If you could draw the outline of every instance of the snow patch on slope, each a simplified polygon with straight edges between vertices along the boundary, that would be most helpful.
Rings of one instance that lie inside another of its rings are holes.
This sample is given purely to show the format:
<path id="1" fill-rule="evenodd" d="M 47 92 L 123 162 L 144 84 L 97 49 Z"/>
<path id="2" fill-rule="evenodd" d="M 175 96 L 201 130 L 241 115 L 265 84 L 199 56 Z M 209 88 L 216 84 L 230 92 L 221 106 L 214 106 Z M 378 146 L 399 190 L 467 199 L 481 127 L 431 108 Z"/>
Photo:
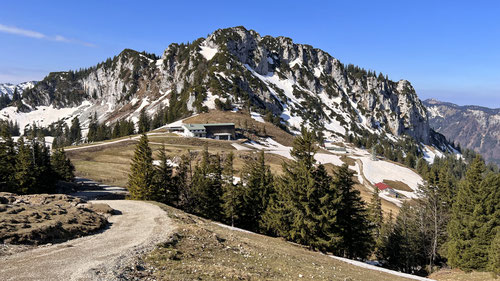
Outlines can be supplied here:
<path id="1" fill-rule="evenodd" d="M 17 122 L 22 131 L 26 125 L 35 124 L 40 127 L 46 127 L 51 124 L 60 120 L 64 120 L 69 123 L 72 116 L 76 113 L 83 110 L 91 105 L 90 101 L 85 101 L 81 105 L 77 107 L 67 108 L 56 108 L 52 106 L 39 106 L 34 110 L 28 113 L 18 112 L 16 107 L 7 107 L 1 110 L 0 111 L 0 119 L 8 120 L 9 119 Z"/>
<path id="2" fill-rule="evenodd" d="M 354 157 L 361 160 L 363 164 L 363 173 L 367 180 L 374 184 L 381 182 L 384 180 L 400 181 L 408 185 L 412 190 L 417 191 L 419 185 L 423 185 L 423 180 L 421 176 L 409 169 L 390 162 L 380 160 L 375 162 L 368 157 Z M 415 198 L 416 194 L 413 192 L 407 192 L 398 190 L 398 192 L 408 197 Z"/>
<path id="3" fill-rule="evenodd" d="M 205 46 L 200 46 L 200 49 L 202 50 L 199 51 L 202 56 L 208 61 L 212 59 L 218 51 L 216 48 L 213 48 Z"/>

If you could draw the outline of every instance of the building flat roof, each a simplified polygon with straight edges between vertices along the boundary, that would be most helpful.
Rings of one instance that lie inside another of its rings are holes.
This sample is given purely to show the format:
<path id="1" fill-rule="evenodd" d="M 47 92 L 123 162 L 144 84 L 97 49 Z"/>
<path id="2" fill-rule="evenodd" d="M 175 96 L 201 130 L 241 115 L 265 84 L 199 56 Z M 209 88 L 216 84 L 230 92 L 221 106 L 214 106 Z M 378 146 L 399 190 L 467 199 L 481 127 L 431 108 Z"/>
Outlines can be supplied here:
<path id="1" fill-rule="evenodd" d="M 206 124 L 200 124 L 198 125 L 202 125 L 206 127 L 209 126 L 233 126 L 236 124 L 232 123 L 208 123 Z"/>
<path id="2" fill-rule="evenodd" d="M 185 127 L 190 130 L 205 130 L 205 126 L 202 124 L 184 124 L 183 127 Z"/>

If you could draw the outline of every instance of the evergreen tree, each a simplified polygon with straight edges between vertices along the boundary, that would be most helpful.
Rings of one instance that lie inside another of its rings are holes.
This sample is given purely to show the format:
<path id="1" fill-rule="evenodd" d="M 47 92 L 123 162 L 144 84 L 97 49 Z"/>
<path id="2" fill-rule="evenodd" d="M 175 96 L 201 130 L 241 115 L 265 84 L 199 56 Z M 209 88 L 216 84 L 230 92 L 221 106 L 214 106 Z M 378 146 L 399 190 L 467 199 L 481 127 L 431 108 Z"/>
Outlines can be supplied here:
<path id="1" fill-rule="evenodd" d="M 401 207 L 392 232 L 389 235 L 380 251 L 382 260 L 389 268 L 408 273 L 415 273 L 422 269 L 422 265 L 425 265 L 426 259 L 423 247 L 424 242 L 420 225 L 421 223 L 421 217 L 418 209 L 411 206 L 405 201 Z"/>
<path id="2" fill-rule="evenodd" d="M 15 187 L 15 183 L 14 176 L 16 169 L 16 154 L 15 145 L 10 133 L 10 131 L 6 125 L 0 124 L 0 192 L 16 192 Z"/>
<path id="3" fill-rule="evenodd" d="M 302 129 L 302 135 L 295 137 L 291 154 L 294 159 L 293 163 L 282 163 L 283 175 L 277 178 L 275 184 L 276 196 L 266 214 L 265 222 L 266 228 L 287 239 L 305 245 L 312 245 L 316 234 L 317 217 L 311 211 L 311 203 L 315 187 L 313 172 L 314 156 L 315 152 L 314 139 L 312 132 Z"/>
<path id="4" fill-rule="evenodd" d="M 477 269 L 484 269 L 487 262 L 487 256 L 480 244 L 486 243 L 488 241 L 478 241 L 477 235 L 479 219 L 475 210 L 478 205 L 482 204 L 480 190 L 479 188 L 483 180 L 483 174 L 485 170 L 484 163 L 478 155 L 470 166 L 466 173 L 465 179 L 461 182 L 452 208 L 450 221 L 448 227 L 448 242 L 446 243 L 447 255 L 449 265 L 460 268 L 466 271 Z"/>
<path id="5" fill-rule="evenodd" d="M 156 179 L 155 184 L 158 185 L 157 189 L 159 192 L 157 200 L 173 206 L 178 206 L 179 202 L 179 187 L 174 178 L 170 158 L 167 156 L 164 144 L 158 153 L 159 164 L 156 168 Z"/>
<path id="6" fill-rule="evenodd" d="M 156 187 L 154 183 L 154 169 L 153 165 L 152 152 L 149 146 L 147 136 L 143 134 L 140 139 L 136 147 L 132 161 L 127 187 L 129 191 L 131 199 L 144 200 L 152 200 L 157 193 L 154 192 Z"/>
<path id="7" fill-rule="evenodd" d="M 379 189 L 375 186 L 370 203 L 368 207 L 369 213 L 369 218 L 373 227 L 373 232 L 374 238 L 377 243 L 375 244 L 379 245 L 380 243 L 379 242 L 381 230 L 383 223 L 383 215 L 380 196 L 379 195 Z"/>
<path id="8" fill-rule="evenodd" d="M 487 270 L 491 271 L 495 276 L 496 277 L 500 276 L 500 231 L 498 225 L 497 227 L 496 234 L 491 243 L 489 250 L 488 261 L 488 265 Z"/>
<path id="9" fill-rule="evenodd" d="M 192 190 L 192 165 L 191 167 L 192 157 L 191 153 L 188 149 L 188 153 L 182 155 L 180 163 L 175 177 L 175 181 L 179 189 L 179 207 L 188 212 L 193 212 L 195 203 Z"/>
<path id="10" fill-rule="evenodd" d="M 76 117 L 72 119 L 71 126 L 69 133 L 69 140 L 70 144 L 74 144 L 72 143 L 79 144 L 80 142 L 82 137 L 81 133 L 81 129 L 79 121 L 80 120 Z"/>
<path id="11" fill-rule="evenodd" d="M 238 184 L 234 184 L 234 167 L 233 169 L 234 154 L 231 152 L 226 158 L 224 162 L 223 173 L 223 197 L 222 195 L 224 213 L 227 220 L 233 227 L 235 224 L 235 220 L 239 219 L 239 209 L 241 205 L 242 195 L 242 186 Z"/>
<path id="12" fill-rule="evenodd" d="M 55 187 L 56 179 L 54 176 L 54 172 L 51 165 L 50 158 L 50 151 L 48 147 L 45 143 L 45 139 L 42 135 L 41 137 L 35 139 L 31 139 L 31 147 L 33 158 L 34 163 L 35 175 L 36 182 L 34 188 L 30 193 L 51 193 L 55 192 Z"/>
<path id="13" fill-rule="evenodd" d="M 202 161 L 195 167 L 192 180 L 192 195 L 196 202 L 194 208 L 195 213 L 213 220 L 221 220 L 223 214 L 222 203 L 222 196 L 223 192 L 222 187 L 222 169 L 220 161 L 220 156 L 218 155 L 212 160 L 206 146 L 202 153 Z"/>
<path id="14" fill-rule="evenodd" d="M 145 108 L 143 108 L 140 112 L 138 124 L 138 133 L 144 133 L 149 131 L 150 129 L 150 120 L 145 110 Z"/>
<path id="15" fill-rule="evenodd" d="M 36 176 L 37 178 L 32 152 L 29 146 L 25 144 L 24 138 L 22 136 L 18 141 L 18 153 L 16 159 L 15 172 L 14 177 L 17 184 L 16 193 L 26 194 L 30 193 L 35 190 L 36 184 Z"/>
<path id="16" fill-rule="evenodd" d="M 247 162 L 242 169 L 241 178 L 241 186 L 238 187 L 241 189 L 241 199 L 239 211 L 239 219 L 237 225 L 246 229 L 254 231 L 258 231 L 262 222 L 262 216 L 266 209 L 272 192 L 273 192 L 273 177 L 271 173 L 270 168 L 265 162 L 265 158 L 264 151 L 261 151 L 257 159 Z"/>
<path id="17" fill-rule="evenodd" d="M 64 149 L 60 148 L 62 149 L 56 149 L 53 153 L 51 157 L 51 164 L 54 171 L 58 178 L 59 179 L 65 181 L 72 181 L 74 178 L 74 171 L 75 169 L 69 158 L 67 158 Z"/>
<path id="18" fill-rule="evenodd" d="M 338 186 L 332 184 L 332 178 L 327 174 L 323 165 L 315 165 L 314 155 L 316 150 L 314 136 L 312 132 L 302 129 L 302 135 L 295 138 L 291 155 L 295 158 L 291 164 L 283 163 L 283 175 L 277 178 L 275 182 L 275 193 L 272 197 L 263 218 L 264 226 L 272 233 L 282 236 L 289 240 L 324 251 L 336 251 L 341 247 L 343 238 L 338 228 L 339 216 L 339 209 L 341 205 Z"/>
<path id="19" fill-rule="evenodd" d="M 344 164 L 335 172 L 333 184 L 337 189 L 340 197 L 340 205 L 337 212 L 337 221 L 336 225 L 338 229 L 338 235 L 343 238 L 337 247 L 336 253 L 345 257 L 352 258 L 365 258 L 371 251 L 373 244 L 373 238 L 371 234 L 371 227 L 369 223 L 367 211 L 360 196 L 360 192 L 353 187 L 354 183 L 352 179 L 354 173 L 348 170 L 348 164 Z"/>
<path id="20" fill-rule="evenodd" d="M 95 142 L 97 139 L 97 131 L 98 129 L 97 116 L 95 111 L 94 115 L 91 116 L 89 122 L 87 138 L 88 143 L 89 142 Z"/>

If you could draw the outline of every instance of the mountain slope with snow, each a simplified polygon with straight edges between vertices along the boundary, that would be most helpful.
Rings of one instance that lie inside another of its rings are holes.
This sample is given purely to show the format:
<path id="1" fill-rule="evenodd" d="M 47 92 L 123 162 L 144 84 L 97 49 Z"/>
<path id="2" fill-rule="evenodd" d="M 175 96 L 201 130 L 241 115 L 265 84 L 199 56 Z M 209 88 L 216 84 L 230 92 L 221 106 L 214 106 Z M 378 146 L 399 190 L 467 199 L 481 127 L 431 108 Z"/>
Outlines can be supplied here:
<path id="1" fill-rule="evenodd" d="M 27 89 L 30 89 L 34 87 L 37 82 L 38 81 L 27 81 L 29 82 L 25 82 L 17 84 L 17 85 L 9 83 L 0 83 L 0 95 L 7 95 L 11 100 L 14 93 L 15 89 L 17 89 L 18 93 L 21 94 Z"/>
<path id="2" fill-rule="evenodd" d="M 459 106 L 455 104 L 430 99 L 423 102 L 427 108 L 431 126 L 437 131 L 445 136 L 450 140 L 458 143 L 464 148 L 468 148 L 482 154 L 487 161 L 491 161 L 500 166 L 500 109 L 493 109 L 476 106 Z"/>
<path id="3" fill-rule="evenodd" d="M 280 124 L 292 132 L 297 132 L 303 124 L 314 129 L 330 140 L 342 141 L 348 136 L 365 137 L 371 134 L 394 141 L 406 134 L 420 143 L 431 144 L 446 150 L 445 139 L 430 128 L 427 113 L 411 84 L 405 80 L 395 82 L 382 75 L 351 65 L 345 65 L 327 53 L 308 45 L 296 44 L 290 38 L 265 36 L 243 27 L 235 27 L 217 30 L 206 38 L 200 38 L 189 44 L 171 44 L 160 57 L 127 49 L 115 57 L 85 70 L 51 73 L 34 87 L 23 92 L 23 108 L 6 108 L 0 111 L 0 118 L 21 118 L 11 112 L 18 110 L 25 112 L 36 111 L 39 107 L 64 108 L 79 108 L 85 102 L 90 103 L 88 107 L 58 117 L 68 119 L 77 115 L 84 127 L 92 113 L 96 113 L 100 122 L 111 123 L 124 118 L 136 121 L 142 107 L 151 115 L 161 107 L 167 107 L 173 120 L 212 109 L 224 102 L 230 104 L 235 108 L 249 108 L 259 116 L 270 116 L 274 124 Z"/>

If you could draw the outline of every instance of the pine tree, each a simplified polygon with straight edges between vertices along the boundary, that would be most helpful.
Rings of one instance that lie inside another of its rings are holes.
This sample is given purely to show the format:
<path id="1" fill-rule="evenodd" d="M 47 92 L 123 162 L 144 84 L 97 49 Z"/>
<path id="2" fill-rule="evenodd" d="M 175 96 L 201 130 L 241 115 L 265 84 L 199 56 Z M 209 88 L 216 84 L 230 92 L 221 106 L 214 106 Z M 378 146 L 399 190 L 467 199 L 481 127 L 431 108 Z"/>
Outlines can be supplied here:
<path id="1" fill-rule="evenodd" d="M 425 253 L 423 246 L 424 242 L 420 226 L 421 222 L 421 217 L 418 209 L 404 202 L 401 208 L 392 232 L 389 235 L 379 253 L 382 253 L 381 257 L 384 263 L 390 268 L 408 273 L 414 273 L 422 267 L 426 263 Z"/>
<path id="2" fill-rule="evenodd" d="M 154 199 L 156 186 L 154 184 L 154 169 L 153 165 L 152 152 L 149 146 L 147 136 L 143 134 L 140 139 L 136 147 L 132 161 L 131 166 L 128 183 L 127 185 L 131 199 L 142 200 L 150 200 Z"/>
<path id="3" fill-rule="evenodd" d="M 448 225 L 448 240 L 446 244 L 447 256 L 449 265 L 463 269 L 461 270 L 469 271 L 475 269 L 484 269 L 487 261 L 484 249 L 480 248 L 477 243 L 478 218 L 475 210 L 478 205 L 482 204 L 478 190 L 483 180 L 483 174 L 485 170 L 485 164 L 478 155 L 470 166 L 466 173 L 465 179 L 461 182 L 452 208 L 450 221 Z"/>
<path id="4" fill-rule="evenodd" d="M 50 157 L 50 151 L 48 147 L 45 143 L 45 138 L 42 136 L 35 139 L 31 139 L 31 147 L 34 163 L 35 174 L 36 182 L 35 187 L 30 193 L 54 193 L 56 180 L 51 164 Z"/>
<path id="5" fill-rule="evenodd" d="M 491 271 L 495 276 L 495 277 L 500 276 L 500 231 L 498 225 L 497 228 L 496 234 L 491 243 L 489 249 L 488 261 L 488 265 L 487 270 Z"/>
<path id="6" fill-rule="evenodd" d="M 239 208 L 241 207 L 242 193 L 242 186 L 238 184 L 234 184 L 234 167 L 233 169 L 234 154 L 231 152 L 226 158 L 224 162 L 223 173 L 223 207 L 225 216 L 228 222 L 233 226 L 235 225 L 235 220 L 239 219 Z"/>
<path id="7" fill-rule="evenodd" d="M 265 224 L 266 228 L 287 239 L 305 245 L 312 245 L 316 234 L 316 217 L 310 212 L 311 206 L 310 202 L 315 188 L 313 172 L 315 146 L 312 132 L 302 129 L 302 135 L 295 137 L 291 154 L 294 160 L 291 164 L 283 163 L 282 167 L 283 171 L 283 175 L 277 178 L 275 184 L 276 196 L 273 201 L 271 206 L 266 212 Z"/>
<path id="8" fill-rule="evenodd" d="M 51 157 L 51 164 L 54 171 L 57 176 L 58 179 L 65 181 L 72 181 L 74 178 L 74 171 L 75 169 L 69 158 L 67 158 L 65 152 L 63 148 L 59 149 L 56 149 L 53 153 Z"/>
<path id="9" fill-rule="evenodd" d="M 80 120 L 76 117 L 72 119 L 71 126 L 70 130 L 69 135 L 70 144 L 74 144 L 72 143 L 79 144 L 80 142 L 82 137 L 81 133 L 81 129 L 79 121 Z"/>
<path id="10" fill-rule="evenodd" d="M 220 156 L 218 155 L 212 160 L 206 146 L 202 153 L 202 162 L 195 166 L 192 182 L 192 191 L 193 197 L 196 201 L 194 211 L 198 214 L 213 220 L 221 220 L 223 214 L 222 203 L 222 169 L 220 161 Z"/>
<path id="11" fill-rule="evenodd" d="M 16 193 L 26 194 L 31 193 L 35 190 L 36 184 L 36 174 L 35 165 L 33 159 L 33 155 L 31 150 L 29 146 L 25 144 L 24 138 L 22 136 L 18 141 L 18 153 L 16 159 L 15 172 L 14 177 L 17 184 Z"/>
<path id="12" fill-rule="evenodd" d="M 261 151 L 257 159 L 247 162 L 242 169 L 241 178 L 242 187 L 240 185 L 242 196 L 238 215 L 239 219 L 237 225 L 246 229 L 254 231 L 258 231 L 262 228 L 260 226 L 262 223 L 262 216 L 266 209 L 272 192 L 273 192 L 273 177 L 271 173 L 270 168 L 265 162 L 265 156 L 264 151 Z"/>
<path id="13" fill-rule="evenodd" d="M 138 124 L 138 133 L 144 133 L 150 130 L 150 119 L 145 110 L 145 108 L 143 108 L 140 112 Z"/>
<path id="14" fill-rule="evenodd" d="M 192 190 L 192 169 L 191 167 L 192 157 L 191 153 L 188 149 L 188 153 L 182 155 L 180 163 L 175 178 L 175 182 L 178 187 L 179 191 L 179 207 L 184 210 L 190 212 L 194 212 L 194 208 L 195 202 Z"/>
<path id="15" fill-rule="evenodd" d="M 97 131 L 98 129 L 97 116 L 95 111 L 94 115 L 91 116 L 89 122 L 87 137 L 87 141 L 89 142 L 93 142 L 97 141 Z"/>
<path id="16" fill-rule="evenodd" d="M 272 233 L 282 236 L 289 240 L 306 245 L 324 251 L 336 251 L 341 244 L 342 238 L 338 228 L 340 201 L 339 191 L 336 186 L 332 185 L 332 180 L 323 165 L 315 165 L 314 155 L 316 150 L 314 136 L 312 132 L 302 129 L 302 135 L 295 138 L 291 153 L 295 161 L 289 164 L 283 163 L 283 175 L 277 178 L 275 182 L 275 193 L 272 197 L 263 218 L 264 226 Z"/>
<path id="17" fill-rule="evenodd" d="M 14 175 L 16 168 L 16 154 L 15 145 L 10 133 L 10 131 L 7 126 L 2 125 L 0 128 L 0 192 L 16 192 L 15 188 L 15 184 Z"/>
<path id="18" fill-rule="evenodd" d="M 341 198 L 338 193 L 338 191 L 332 183 L 332 177 L 329 176 L 324 166 L 320 163 L 314 171 L 313 174 L 315 185 L 315 189 L 311 197 L 311 210 L 317 221 L 315 238 L 311 245 L 315 248 L 321 251 L 333 252 L 337 250 L 339 244 L 342 240 L 342 238 L 339 234 L 337 226 L 338 216 L 338 212 L 341 202 Z"/>
<path id="19" fill-rule="evenodd" d="M 375 244 L 380 244 L 379 242 L 381 230 L 383 223 L 383 215 L 380 196 L 379 195 L 379 189 L 375 186 L 370 203 L 368 207 L 369 213 L 369 218 L 373 227 L 373 232 L 374 238 L 377 243 Z"/>
<path id="20" fill-rule="evenodd" d="M 348 170 L 348 164 L 344 164 L 335 172 L 333 184 L 337 189 L 340 197 L 340 205 L 337 214 L 337 221 L 338 235 L 343 238 L 337 247 L 336 254 L 350 258 L 365 258 L 371 251 L 373 244 L 373 240 L 371 227 L 369 223 L 367 211 L 360 196 L 360 192 L 353 187 L 354 183 L 352 179 L 354 173 Z"/>
<path id="21" fill-rule="evenodd" d="M 173 170 L 171 166 L 170 159 L 166 154 L 166 150 L 163 144 L 162 147 L 158 152 L 159 164 L 156 168 L 156 178 L 155 183 L 159 192 L 157 200 L 173 206 L 178 206 L 179 202 L 179 187 L 174 178 L 173 174 Z"/>

